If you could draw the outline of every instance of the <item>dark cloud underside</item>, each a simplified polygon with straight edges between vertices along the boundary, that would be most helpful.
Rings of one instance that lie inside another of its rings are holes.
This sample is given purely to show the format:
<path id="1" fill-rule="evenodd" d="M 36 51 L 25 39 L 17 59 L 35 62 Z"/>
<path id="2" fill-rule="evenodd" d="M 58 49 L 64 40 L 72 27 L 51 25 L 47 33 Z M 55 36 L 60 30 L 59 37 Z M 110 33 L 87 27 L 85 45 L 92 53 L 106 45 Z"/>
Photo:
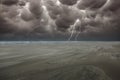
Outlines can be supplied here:
<path id="1" fill-rule="evenodd" d="M 120 9 L 119 4 L 120 6 L 120 0 L 0 0 L 0 40 L 26 40 L 120 40 Z"/>

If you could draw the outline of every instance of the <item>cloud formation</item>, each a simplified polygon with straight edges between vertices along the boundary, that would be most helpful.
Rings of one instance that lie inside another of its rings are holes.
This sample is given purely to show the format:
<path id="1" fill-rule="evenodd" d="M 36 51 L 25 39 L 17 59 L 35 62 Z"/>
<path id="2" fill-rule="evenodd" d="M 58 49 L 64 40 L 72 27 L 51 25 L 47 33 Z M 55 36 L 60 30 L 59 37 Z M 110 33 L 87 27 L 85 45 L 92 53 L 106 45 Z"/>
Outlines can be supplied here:
<path id="1" fill-rule="evenodd" d="M 42 39 L 41 38 L 46 37 L 47 39 L 51 37 L 57 38 L 61 38 L 61 39 L 65 38 L 69 38 L 75 40 L 83 38 L 96 38 L 105 39 L 103 38 L 110 39 L 114 39 L 119 40 L 120 35 L 120 17 L 120 7 L 119 9 L 120 1 L 118 0 L 115 1 L 113 0 L 68 0 L 70 1 L 66 0 L 1 0 L 0 3 L 0 36 L 5 37 L 11 37 L 10 35 L 17 37 L 26 36 L 31 39 L 36 38 L 34 37 Z"/>

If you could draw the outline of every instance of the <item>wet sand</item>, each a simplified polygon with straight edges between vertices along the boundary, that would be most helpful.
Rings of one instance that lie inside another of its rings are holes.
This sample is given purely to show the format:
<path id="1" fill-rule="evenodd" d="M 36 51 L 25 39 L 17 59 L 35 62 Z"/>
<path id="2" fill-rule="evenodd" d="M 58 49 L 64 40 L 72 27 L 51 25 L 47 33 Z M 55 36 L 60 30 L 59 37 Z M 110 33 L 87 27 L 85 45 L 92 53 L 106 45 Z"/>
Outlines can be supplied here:
<path id="1" fill-rule="evenodd" d="M 23 43 L 15 44 L 17 43 L 7 44 L 0 44 L 0 80 L 120 80 L 120 75 L 119 77 L 120 71 L 120 42 L 43 42 L 45 43 L 40 42 L 36 42 L 37 43 Z"/>

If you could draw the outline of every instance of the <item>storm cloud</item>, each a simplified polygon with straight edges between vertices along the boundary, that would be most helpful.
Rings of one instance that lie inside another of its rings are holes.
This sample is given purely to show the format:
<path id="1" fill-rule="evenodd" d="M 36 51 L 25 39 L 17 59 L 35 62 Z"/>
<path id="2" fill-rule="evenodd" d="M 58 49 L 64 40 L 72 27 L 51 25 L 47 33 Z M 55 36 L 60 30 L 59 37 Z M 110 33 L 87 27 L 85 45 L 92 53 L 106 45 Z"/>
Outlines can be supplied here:
<path id="1" fill-rule="evenodd" d="M 39 38 L 39 39 L 44 38 L 48 39 L 52 38 L 53 40 L 57 38 L 66 39 L 67 41 L 67 38 L 71 40 L 80 40 L 81 38 L 90 39 L 88 38 L 97 39 L 101 39 L 101 40 L 105 38 L 108 39 L 119 40 L 120 35 L 120 10 L 119 6 L 120 4 L 120 0 L 72 0 L 24 0 L 1 0 L 0 3 L 0 33 L 1 39 L 4 37 L 10 38 L 12 34 L 13 37 L 27 38 L 26 37 L 30 39 Z"/>

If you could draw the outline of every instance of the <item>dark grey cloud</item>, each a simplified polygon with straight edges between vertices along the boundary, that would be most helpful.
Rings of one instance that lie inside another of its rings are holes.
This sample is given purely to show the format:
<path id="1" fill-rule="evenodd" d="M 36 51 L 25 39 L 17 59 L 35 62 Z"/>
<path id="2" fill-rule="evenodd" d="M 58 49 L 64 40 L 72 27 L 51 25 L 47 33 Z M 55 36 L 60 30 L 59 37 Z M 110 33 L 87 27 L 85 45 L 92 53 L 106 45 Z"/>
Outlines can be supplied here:
<path id="1" fill-rule="evenodd" d="M 108 0 L 80 0 L 77 5 L 78 8 L 81 9 L 98 9 L 102 7 L 107 1 Z"/>
<path id="2" fill-rule="evenodd" d="M 90 38 L 98 38 L 102 39 L 103 38 L 101 37 L 110 39 L 114 38 L 118 39 L 119 36 L 120 38 L 120 17 L 120 7 L 119 9 L 120 1 L 118 0 L 114 1 L 114 0 L 69 0 L 3 0 L 2 4 L 1 2 L 0 5 L 1 6 L 0 13 L 0 36 L 5 37 L 9 37 L 13 36 L 15 37 L 26 38 L 26 37 L 30 39 L 33 38 L 46 38 L 47 39 L 51 37 L 57 38 L 60 37 L 61 39 L 65 38 L 69 38 L 71 34 L 73 35 L 73 40 L 75 39 L 74 37 L 76 37 L 79 39 L 83 37 Z"/>
<path id="3" fill-rule="evenodd" d="M 58 0 L 63 4 L 68 5 L 72 5 L 76 4 L 78 0 L 68 0 L 70 1 L 66 0 Z"/>
<path id="4" fill-rule="evenodd" d="M 76 19 L 80 17 L 80 15 L 78 11 L 77 11 L 73 8 L 71 8 L 67 6 L 63 6 L 62 9 L 61 13 L 62 11 L 62 13 L 58 15 L 58 18 L 56 20 L 56 24 L 59 30 L 60 29 L 66 29 L 66 31 L 69 27 L 70 29 L 70 25 L 73 25 Z"/>
<path id="5" fill-rule="evenodd" d="M 0 0 L 0 3 L 6 5 L 10 6 L 13 5 L 17 4 L 19 0 Z"/>
<path id="6" fill-rule="evenodd" d="M 10 25 L 10 24 L 6 22 L 6 20 L 0 16 L 0 34 L 4 34 L 13 32 L 14 28 L 8 26 Z"/>
<path id="7" fill-rule="evenodd" d="M 36 18 L 40 18 L 43 11 L 42 6 L 42 2 L 41 4 L 40 0 L 33 0 L 35 1 L 31 0 L 30 3 L 30 8 L 29 9 L 34 16 Z"/>

